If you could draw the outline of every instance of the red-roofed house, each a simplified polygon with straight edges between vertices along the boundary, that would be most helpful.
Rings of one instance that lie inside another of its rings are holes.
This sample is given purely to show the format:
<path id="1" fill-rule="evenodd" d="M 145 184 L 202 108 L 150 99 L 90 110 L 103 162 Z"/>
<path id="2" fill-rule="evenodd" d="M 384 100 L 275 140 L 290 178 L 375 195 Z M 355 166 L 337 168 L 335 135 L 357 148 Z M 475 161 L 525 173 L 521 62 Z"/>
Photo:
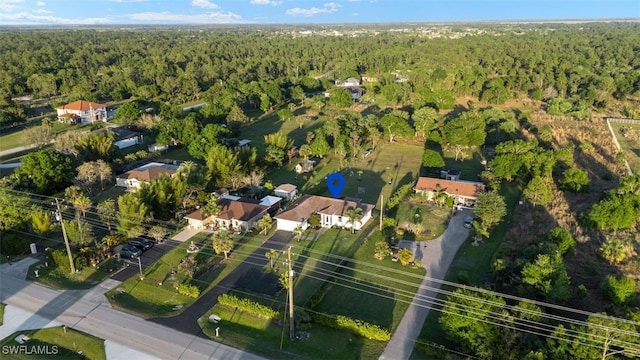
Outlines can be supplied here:
<path id="1" fill-rule="evenodd" d="M 149 183 L 163 175 L 170 176 L 176 173 L 178 166 L 176 165 L 153 162 L 116 176 L 116 186 L 125 187 L 129 191 L 135 191 L 140 188 L 142 183 Z"/>
<path id="2" fill-rule="evenodd" d="M 442 192 L 453 198 L 455 204 L 460 204 L 466 206 L 474 206 L 479 193 L 484 192 L 485 188 L 484 184 L 479 182 L 461 181 L 455 181 L 436 178 L 420 177 L 417 182 L 415 189 L 417 193 L 425 194 L 429 200 L 433 200 L 437 193 Z"/>
<path id="3" fill-rule="evenodd" d="M 57 113 L 59 121 L 67 122 L 71 120 L 75 122 L 80 122 L 84 124 L 99 121 L 107 121 L 107 114 L 106 105 L 82 100 L 80 100 L 61 106 L 57 108 Z"/>
<path id="4" fill-rule="evenodd" d="M 362 218 L 354 224 L 355 230 L 360 230 L 363 225 L 367 223 L 371 216 L 374 205 L 363 203 L 358 199 L 336 199 L 327 197 L 311 195 L 304 195 L 293 203 L 287 210 L 275 216 L 278 230 L 292 231 L 299 226 L 303 229 L 308 228 L 308 220 L 312 215 L 317 214 L 320 216 L 320 227 L 330 228 L 334 226 L 348 228 L 352 227 L 346 212 L 351 209 L 358 208 L 362 209 Z"/>
<path id="5" fill-rule="evenodd" d="M 184 218 L 188 220 L 190 227 L 200 229 L 210 226 L 238 231 L 248 231 L 257 227 L 257 223 L 268 211 L 270 206 L 261 205 L 257 200 L 241 198 L 235 199 L 224 197 L 217 200 L 216 203 L 220 206 L 221 210 L 218 214 L 204 217 L 200 208 Z"/>

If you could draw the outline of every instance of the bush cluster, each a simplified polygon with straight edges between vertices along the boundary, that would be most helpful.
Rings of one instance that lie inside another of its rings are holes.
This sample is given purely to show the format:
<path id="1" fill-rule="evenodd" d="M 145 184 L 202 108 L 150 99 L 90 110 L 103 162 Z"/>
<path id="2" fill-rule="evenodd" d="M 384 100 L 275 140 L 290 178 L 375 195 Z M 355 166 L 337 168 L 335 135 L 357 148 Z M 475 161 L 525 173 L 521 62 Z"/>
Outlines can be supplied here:
<path id="1" fill-rule="evenodd" d="M 359 320 L 354 319 L 341 315 L 334 316 L 332 315 L 318 313 L 313 315 L 313 320 L 319 323 L 333 328 L 350 331 L 356 334 L 373 340 L 382 341 L 389 341 L 391 337 L 389 330 L 380 327 L 380 326 L 372 324 Z"/>
<path id="2" fill-rule="evenodd" d="M 2 234 L 0 237 L 0 252 L 4 255 L 11 255 L 9 256 L 29 254 L 29 248 L 30 243 L 29 239 L 11 234 Z"/>
<path id="3" fill-rule="evenodd" d="M 62 250 L 50 249 L 46 252 L 49 259 L 58 269 L 63 270 L 70 271 L 70 267 L 69 260 L 67 253 Z M 74 263 L 75 266 L 75 260 Z"/>
<path id="4" fill-rule="evenodd" d="M 197 286 L 189 284 L 183 283 L 178 286 L 178 293 L 194 298 L 198 298 L 200 294 L 200 290 Z"/>
<path id="5" fill-rule="evenodd" d="M 258 316 L 269 319 L 282 317 L 282 314 L 278 311 L 274 310 L 271 308 L 253 301 L 246 298 L 240 298 L 236 296 L 227 294 L 223 294 L 218 297 L 218 303 L 224 306 L 232 308 L 236 308 L 242 311 Z"/>

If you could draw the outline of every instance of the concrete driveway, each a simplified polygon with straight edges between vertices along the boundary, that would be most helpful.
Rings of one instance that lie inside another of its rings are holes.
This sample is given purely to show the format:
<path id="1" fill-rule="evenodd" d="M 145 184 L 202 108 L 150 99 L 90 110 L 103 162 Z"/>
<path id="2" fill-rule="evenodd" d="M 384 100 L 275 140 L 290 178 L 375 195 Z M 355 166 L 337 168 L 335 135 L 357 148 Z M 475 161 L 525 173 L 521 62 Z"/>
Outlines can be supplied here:
<path id="1" fill-rule="evenodd" d="M 451 263 L 458 249 L 467 238 L 470 230 L 463 226 L 466 217 L 473 213 L 469 210 L 463 210 L 458 212 L 451 219 L 447 228 L 441 236 L 433 240 L 420 242 L 406 241 L 400 242 L 398 246 L 409 248 L 414 252 L 415 258 L 420 259 L 427 273 L 411 304 L 407 310 L 383 353 L 379 359 L 390 360 L 408 359 L 413 351 L 415 341 L 419 335 L 425 320 L 431 308 L 431 304 L 428 299 L 437 297 L 436 289 L 440 289 L 440 283 L 431 280 L 431 278 L 441 280 L 445 278 Z"/>

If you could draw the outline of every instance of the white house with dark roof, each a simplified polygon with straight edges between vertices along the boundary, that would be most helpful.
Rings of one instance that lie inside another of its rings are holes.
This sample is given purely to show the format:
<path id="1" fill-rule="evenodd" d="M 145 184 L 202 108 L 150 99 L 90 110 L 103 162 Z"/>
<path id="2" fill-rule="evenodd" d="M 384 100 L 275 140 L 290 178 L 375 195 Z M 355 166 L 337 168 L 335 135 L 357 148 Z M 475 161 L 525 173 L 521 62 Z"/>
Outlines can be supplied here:
<path id="1" fill-rule="evenodd" d="M 370 204 L 362 203 L 360 199 L 350 199 L 352 198 L 338 199 L 313 195 L 304 195 L 297 200 L 290 206 L 286 210 L 275 216 L 278 230 L 293 231 L 298 226 L 305 230 L 308 226 L 308 220 L 312 215 L 317 214 L 320 216 L 320 226 L 326 228 L 330 228 L 334 226 L 346 228 L 351 228 L 352 225 L 347 214 L 349 210 L 357 208 L 362 209 L 362 218 L 353 224 L 355 230 L 360 230 L 371 218 L 374 205 Z"/>

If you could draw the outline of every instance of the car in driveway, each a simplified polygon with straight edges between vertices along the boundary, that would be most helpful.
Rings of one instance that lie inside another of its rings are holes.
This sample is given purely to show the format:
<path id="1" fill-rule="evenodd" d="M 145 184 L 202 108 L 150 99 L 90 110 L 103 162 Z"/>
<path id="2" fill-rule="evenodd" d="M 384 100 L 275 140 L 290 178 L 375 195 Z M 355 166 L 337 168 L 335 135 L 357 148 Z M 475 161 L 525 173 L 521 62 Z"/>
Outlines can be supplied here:
<path id="1" fill-rule="evenodd" d="M 467 216 L 464 222 L 464 225 L 462 225 L 466 228 L 470 228 L 472 227 L 472 223 L 474 219 L 474 216 L 472 215 L 468 216 Z"/>
<path id="2" fill-rule="evenodd" d="M 134 246 L 129 244 L 125 244 L 123 245 L 119 245 L 114 248 L 114 253 L 118 254 L 121 258 L 128 258 L 126 259 L 138 258 L 142 253 L 142 251 Z"/>
<path id="3" fill-rule="evenodd" d="M 133 239 L 128 242 L 128 244 L 133 246 L 141 250 L 141 251 L 145 251 L 153 247 L 154 243 L 151 241 L 143 239 Z"/>

